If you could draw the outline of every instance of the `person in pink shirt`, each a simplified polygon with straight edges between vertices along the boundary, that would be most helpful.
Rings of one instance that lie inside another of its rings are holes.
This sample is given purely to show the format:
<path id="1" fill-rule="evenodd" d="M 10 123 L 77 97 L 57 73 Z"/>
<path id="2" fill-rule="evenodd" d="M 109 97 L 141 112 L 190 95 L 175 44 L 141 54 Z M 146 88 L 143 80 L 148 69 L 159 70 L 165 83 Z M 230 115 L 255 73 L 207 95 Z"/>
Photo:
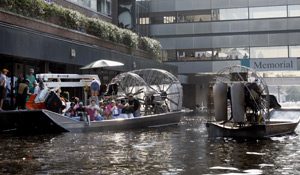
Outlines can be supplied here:
<path id="1" fill-rule="evenodd" d="M 102 116 L 99 113 L 100 109 L 98 105 L 97 105 L 95 100 L 91 100 L 91 104 L 90 105 L 86 107 L 86 111 L 90 118 L 90 121 L 96 121 L 94 120 L 100 121 L 98 120 L 103 120 Z"/>
<path id="2" fill-rule="evenodd" d="M 112 115 L 112 114 L 111 110 L 113 106 L 111 102 L 108 102 L 110 103 L 106 105 L 105 109 L 104 114 L 106 118 L 106 119 L 110 119 Z"/>

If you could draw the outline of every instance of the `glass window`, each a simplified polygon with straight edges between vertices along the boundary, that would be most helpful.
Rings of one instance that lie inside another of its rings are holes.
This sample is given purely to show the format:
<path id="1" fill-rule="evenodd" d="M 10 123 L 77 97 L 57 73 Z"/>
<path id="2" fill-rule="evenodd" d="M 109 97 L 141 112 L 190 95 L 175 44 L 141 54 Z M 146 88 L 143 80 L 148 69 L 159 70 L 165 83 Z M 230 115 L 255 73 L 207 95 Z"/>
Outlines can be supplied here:
<path id="1" fill-rule="evenodd" d="M 111 0 L 97 0 L 97 11 L 99 12 L 107 15 L 111 15 Z"/>
<path id="2" fill-rule="evenodd" d="M 288 6 L 288 16 L 291 17 L 300 16 L 300 5 L 292 5 Z"/>
<path id="3" fill-rule="evenodd" d="M 213 10 L 213 20 L 233 20 L 244 19 L 248 19 L 248 8 L 236 8 L 232 9 L 223 9 Z"/>
<path id="4" fill-rule="evenodd" d="M 300 46 L 289 46 L 289 55 L 290 53 L 289 57 L 300 57 Z"/>
<path id="5" fill-rule="evenodd" d="M 91 8 L 91 0 L 69 0 L 72 2 L 80 5 L 86 7 Z"/>
<path id="6" fill-rule="evenodd" d="M 168 23 L 175 23 L 176 21 L 176 20 L 175 16 L 164 16 L 163 19 L 164 19 L 163 23 L 167 24 Z"/>
<path id="7" fill-rule="evenodd" d="M 150 22 L 149 18 L 147 17 L 143 17 L 145 18 L 139 18 L 139 24 L 149 24 Z"/>
<path id="8" fill-rule="evenodd" d="M 213 54 L 214 59 L 230 59 L 228 60 L 235 59 L 243 59 L 249 58 L 249 48 L 217 48 L 219 49 L 214 49 L 214 56 Z"/>
<path id="9" fill-rule="evenodd" d="M 250 18 L 252 19 L 263 18 L 274 18 L 283 17 L 287 17 L 287 6 L 274 6 L 272 7 L 254 7 L 249 9 L 250 14 Z"/>
<path id="10" fill-rule="evenodd" d="M 164 17 L 160 17 L 157 16 L 149 18 L 151 19 L 151 24 L 163 24 L 164 19 L 162 18 Z"/>
<path id="11" fill-rule="evenodd" d="M 250 48 L 250 57 L 253 58 L 287 58 L 288 56 L 288 47 L 286 46 L 278 46 L 276 47 L 254 47 Z"/>
<path id="12" fill-rule="evenodd" d="M 177 50 L 177 59 L 181 61 L 185 61 L 200 60 L 211 60 L 212 56 L 212 50 L 204 49 L 192 49 L 188 50 Z"/>
<path id="13" fill-rule="evenodd" d="M 210 50 L 195 50 L 195 56 L 199 61 L 199 59 L 202 60 L 210 60 L 212 57 L 212 51 Z"/>
<path id="14" fill-rule="evenodd" d="M 209 10 L 201 10 L 197 11 L 193 11 L 183 12 L 178 12 L 178 22 L 196 22 L 207 21 L 211 21 L 211 11 Z"/>
<path id="15" fill-rule="evenodd" d="M 177 57 L 176 54 L 176 50 L 167 50 L 165 51 L 167 55 L 167 60 L 170 61 L 175 61 Z M 164 50 L 163 53 L 164 55 Z"/>

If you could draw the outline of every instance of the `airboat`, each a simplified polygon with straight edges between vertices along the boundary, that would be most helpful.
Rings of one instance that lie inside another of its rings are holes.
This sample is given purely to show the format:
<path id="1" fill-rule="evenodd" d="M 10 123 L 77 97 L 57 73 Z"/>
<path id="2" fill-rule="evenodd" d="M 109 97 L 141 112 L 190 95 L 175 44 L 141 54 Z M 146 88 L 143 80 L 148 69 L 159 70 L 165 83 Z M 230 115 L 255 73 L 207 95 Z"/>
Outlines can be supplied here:
<path id="1" fill-rule="evenodd" d="M 35 98 L 31 100 L 30 110 L 18 111 L 2 111 L 0 117 L 0 132 L 4 133 L 13 132 L 31 134 L 57 133 L 68 132 L 93 132 L 113 130 L 120 130 L 159 127 L 173 125 L 177 125 L 180 121 L 183 111 L 181 110 L 182 106 L 182 87 L 178 79 L 173 75 L 165 70 L 155 69 L 143 69 L 122 73 L 113 78 L 108 85 L 108 90 L 106 94 L 109 98 L 126 100 L 128 94 L 133 94 L 135 98 L 139 100 L 141 105 L 140 110 L 141 116 L 132 118 L 126 118 L 110 119 L 99 121 L 91 121 L 87 119 L 83 121 L 79 121 L 63 115 L 59 109 L 63 103 L 57 95 L 51 91 L 51 89 L 60 88 L 75 88 L 75 91 L 81 91 L 84 95 L 83 100 L 87 103 L 87 91 L 93 79 L 100 81 L 97 75 L 60 74 L 41 74 L 36 76 L 43 79 L 45 86 L 49 89 L 44 98 L 44 100 L 40 100 L 38 105 Z"/>
<path id="2" fill-rule="evenodd" d="M 277 101 L 275 96 L 269 94 L 268 87 L 263 78 L 254 70 L 250 68 L 241 66 L 230 66 L 232 67 L 227 67 L 217 73 L 214 80 L 211 84 L 208 100 L 209 100 L 209 118 L 206 124 L 208 136 L 213 138 L 218 137 L 245 138 L 251 138 L 255 139 L 262 138 L 266 138 L 294 133 L 300 119 L 300 109 L 283 109 Z"/>

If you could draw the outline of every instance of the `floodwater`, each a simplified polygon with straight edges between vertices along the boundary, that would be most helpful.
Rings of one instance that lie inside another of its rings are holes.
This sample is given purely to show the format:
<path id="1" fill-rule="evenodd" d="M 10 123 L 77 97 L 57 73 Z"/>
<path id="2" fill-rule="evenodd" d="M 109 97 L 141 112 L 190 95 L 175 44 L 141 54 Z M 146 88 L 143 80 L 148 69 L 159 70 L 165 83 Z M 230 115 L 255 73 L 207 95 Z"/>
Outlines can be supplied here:
<path id="1" fill-rule="evenodd" d="M 205 117 L 184 117 L 179 126 L 141 130 L 134 130 L 121 132 L 83 133 L 66 133 L 58 135 L 49 135 L 29 137 L 30 136 L 0 136 L 0 174 L 102 174 L 106 175 L 117 174 L 155 174 L 169 175 L 182 174 L 192 175 L 195 174 L 300 174 L 300 144 L 299 127 L 296 131 L 296 134 L 264 140 L 253 140 L 213 139 L 208 139 L 205 126 Z"/>

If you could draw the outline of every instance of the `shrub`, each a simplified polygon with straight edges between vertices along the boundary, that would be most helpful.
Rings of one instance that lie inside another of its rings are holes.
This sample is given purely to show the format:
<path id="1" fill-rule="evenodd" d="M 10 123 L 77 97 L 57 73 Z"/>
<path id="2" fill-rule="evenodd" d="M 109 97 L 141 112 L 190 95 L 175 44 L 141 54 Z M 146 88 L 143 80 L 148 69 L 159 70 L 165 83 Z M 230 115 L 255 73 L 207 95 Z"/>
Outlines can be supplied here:
<path id="1" fill-rule="evenodd" d="M 138 41 L 139 41 L 138 45 L 140 49 L 148 51 L 148 52 L 152 53 L 152 54 L 155 58 L 160 59 L 161 55 L 161 47 L 162 49 L 160 42 L 156 40 L 146 37 L 140 37 Z"/>
<path id="2" fill-rule="evenodd" d="M 120 28 L 110 23 L 95 18 L 91 18 L 87 17 L 76 11 L 62 7 L 58 5 L 54 4 L 48 4 L 41 0 L 0 0 L 0 8 L 4 10 L 8 11 L 25 16 L 37 19 L 42 20 L 62 26 L 68 28 L 81 31 L 96 36 L 100 38 L 125 45 L 132 49 L 138 47 L 143 50 L 150 52 L 153 56 L 158 57 L 160 56 L 160 51 L 161 47 L 160 43 L 156 40 L 150 38 L 144 37 L 140 37 L 135 33 L 129 30 Z"/>

